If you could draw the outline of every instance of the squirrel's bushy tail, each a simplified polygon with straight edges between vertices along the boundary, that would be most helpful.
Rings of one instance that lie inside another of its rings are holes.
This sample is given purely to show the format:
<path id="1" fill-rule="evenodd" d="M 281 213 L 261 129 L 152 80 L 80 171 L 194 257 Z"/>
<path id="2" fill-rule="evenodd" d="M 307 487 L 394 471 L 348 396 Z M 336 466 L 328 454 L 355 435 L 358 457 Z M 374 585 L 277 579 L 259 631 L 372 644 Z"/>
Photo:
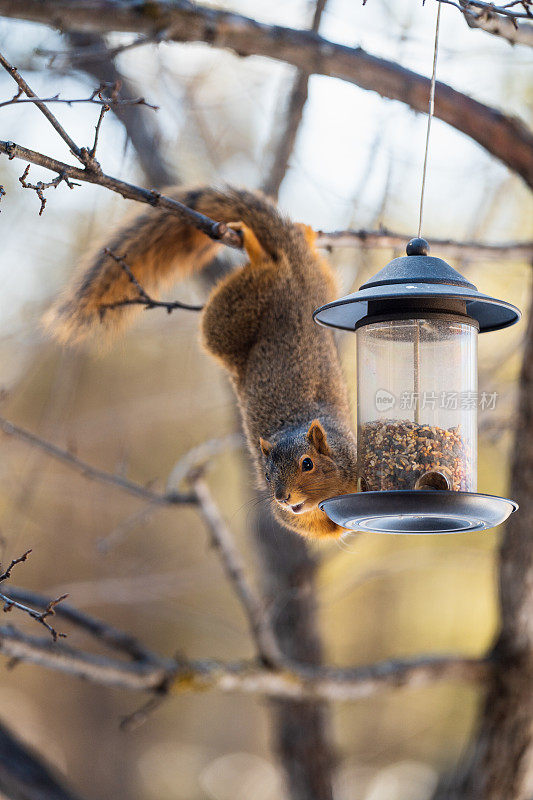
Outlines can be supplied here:
<path id="1" fill-rule="evenodd" d="M 106 247 L 128 265 L 140 285 L 151 297 L 157 297 L 159 292 L 179 278 L 200 270 L 211 261 L 220 245 L 179 217 L 165 210 L 150 209 L 132 220 L 114 235 Z M 142 306 L 112 306 L 117 302 L 138 297 L 138 291 L 124 269 L 113 257 L 101 250 L 82 269 L 44 319 L 44 324 L 57 340 L 71 343 L 83 340 L 93 333 L 113 333 L 124 327 Z M 251 228 L 266 252 L 276 259 L 276 253 L 283 244 L 284 234 L 289 235 L 291 226 L 265 197 L 245 190 L 198 188 L 166 190 L 165 194 L 217 221 L 228 223 L 241 221 Z"/>

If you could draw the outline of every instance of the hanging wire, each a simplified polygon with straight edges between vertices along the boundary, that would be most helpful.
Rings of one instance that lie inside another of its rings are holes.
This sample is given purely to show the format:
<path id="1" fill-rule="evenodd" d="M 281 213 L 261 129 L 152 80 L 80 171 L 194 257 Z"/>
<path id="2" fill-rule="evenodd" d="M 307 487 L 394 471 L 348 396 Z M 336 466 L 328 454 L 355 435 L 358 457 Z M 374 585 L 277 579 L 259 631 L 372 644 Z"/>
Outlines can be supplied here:
<path id="1" fill-rule="evenodd" d="M 421 236 L 426 176 L 428 155 L 429 143 L 431 124 L 434 112 L 434 99 L 435 93 L 436 71 L 440 22 L 441 2 L 437 2 L 438 8 L 437 13 L 435 33 L 434 53 L 433 62 L 432 74 L 430 86 L 429 107 L 426 138 L 421 190 L 419 214 L 418 238 Z"/>

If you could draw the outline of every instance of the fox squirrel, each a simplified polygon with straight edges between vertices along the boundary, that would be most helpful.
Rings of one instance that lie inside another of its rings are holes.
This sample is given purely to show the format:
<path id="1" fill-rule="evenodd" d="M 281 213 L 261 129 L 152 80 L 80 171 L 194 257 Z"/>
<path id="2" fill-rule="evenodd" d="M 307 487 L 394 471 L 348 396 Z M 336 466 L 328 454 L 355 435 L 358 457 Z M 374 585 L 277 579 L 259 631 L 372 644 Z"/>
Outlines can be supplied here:
<path id="1" fill-rule="evenodd" d="M 166 193 L 190 207 L 242 231 L 244 247 L 250 262 L 225 278 L 215 287 L 202 313 L 202 336 L 205 347 L 229 371 L 241 411 L 247 440 L 261 483 L 265 478 L 273 500 L 275 516 L 287 527 L 306 537 L 338 536 L 344 531 L 318 508 L 318 502 L 336 495 L 356 491 L 356 446 L 349 420 L 349 404 L 332 333 L 315 325 L 311 313 L 318 306 L 330 301 L 336 293 L 332 270 L 314 247 L 315 234 L 310 227 L 288 221 L 265 196 L 242 190 L 201 188 L 193 190 L 174 189 Z M 143 289 L 150 294 L 210 262 L 221 245 L 169 212 L 151 209 L 137 217 L 113 237 L 108 248 L 123 257 Z M 98 255 L 48 314 L 47 323 L 56 338 L 64 342 L 79 341 L 94 332 L 114 332 L 129 321 L 137 306 L 108 307 L 121 300 L 138 297 L 138 291 L 120 265 L 104 251 Z"/>

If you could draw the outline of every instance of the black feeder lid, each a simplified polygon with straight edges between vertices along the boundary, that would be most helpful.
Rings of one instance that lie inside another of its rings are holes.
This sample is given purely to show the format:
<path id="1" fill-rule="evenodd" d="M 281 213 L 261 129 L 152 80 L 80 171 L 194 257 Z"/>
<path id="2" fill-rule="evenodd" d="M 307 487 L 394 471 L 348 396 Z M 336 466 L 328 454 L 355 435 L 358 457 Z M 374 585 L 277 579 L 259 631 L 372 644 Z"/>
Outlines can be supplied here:
<path id="1" fill-rule="evenodd" d="M 374 316 L 383 319 L 384 312 L 393 314 L 396 306 L 398 312 L 408 312 L 410 306 L 421 317 L 427 303 L 427 310 L 434 310 L 455 312 L 459 301 L 466 304 L 464 313 L 479 324 L 479 332 L 485 332 L 505 328 L 517 322 L 521 316 L 520 310 L 508 302 L 496 299 L 482 293 L 444 260 L 429 255 L 429 245 L 424 239 L 416 238 L 409 242 L 406 249 L 407 255 L 391 261 L 356 292 L 327 304 L 315 310 L 313 315 L 316 322 L 322 325 L 352 331 L 372 322 Z"/>

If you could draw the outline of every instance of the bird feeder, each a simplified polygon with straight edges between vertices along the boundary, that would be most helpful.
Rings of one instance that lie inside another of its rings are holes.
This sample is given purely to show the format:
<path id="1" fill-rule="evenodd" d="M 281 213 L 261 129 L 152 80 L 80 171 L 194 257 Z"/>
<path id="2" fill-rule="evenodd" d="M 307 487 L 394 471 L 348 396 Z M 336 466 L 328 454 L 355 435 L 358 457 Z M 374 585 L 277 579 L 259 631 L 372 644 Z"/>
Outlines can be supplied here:
<path id="1" fill-rule="evenodd" d="M 391 533 L 447 533 L 489 529 L 503 522 L 519 506 L 511 500 L 477 493 L 477 334 L 502 329 L 519 321 L 520 311 L 509 303 L 483 294 L 441 258 L 430 257 L 428 243 L 419 237 L 408 242 L 406 256 L 394 259 L 356 292 L 319 308 L 314 313 L 315 321 L 322 325 L 357 332 L 357 427 L 358 493 L 329 498 L 320 506 L 338 525 L 355 530 Z"/>

